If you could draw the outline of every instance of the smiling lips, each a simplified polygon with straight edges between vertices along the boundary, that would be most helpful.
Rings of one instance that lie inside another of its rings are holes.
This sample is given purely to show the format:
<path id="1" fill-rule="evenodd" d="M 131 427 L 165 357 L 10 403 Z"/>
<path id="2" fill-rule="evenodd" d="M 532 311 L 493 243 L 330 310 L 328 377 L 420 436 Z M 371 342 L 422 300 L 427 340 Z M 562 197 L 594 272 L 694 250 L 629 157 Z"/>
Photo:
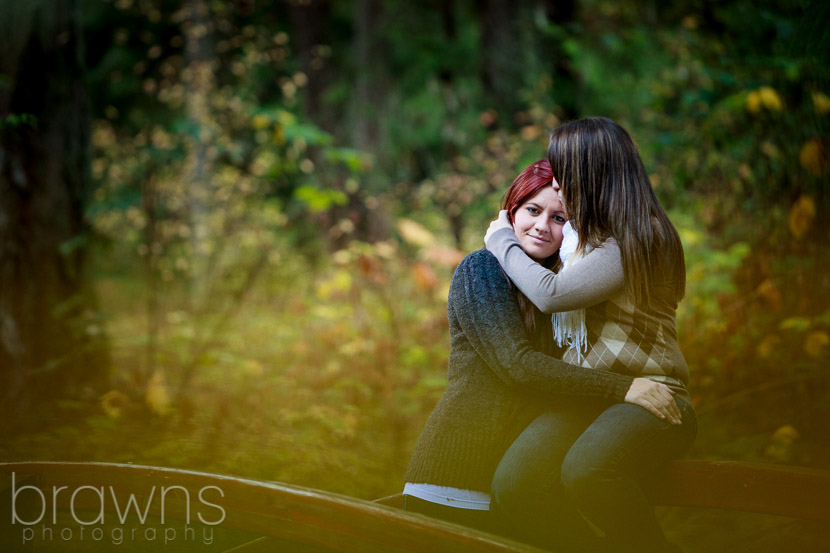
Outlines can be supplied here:
<path id="1" fill-rule="evenodd" d="M 530 237 L 538 241 L 545 243 L 549 242 L 550 241 L 539 236 L 531 235 L 527 235 Z"/>

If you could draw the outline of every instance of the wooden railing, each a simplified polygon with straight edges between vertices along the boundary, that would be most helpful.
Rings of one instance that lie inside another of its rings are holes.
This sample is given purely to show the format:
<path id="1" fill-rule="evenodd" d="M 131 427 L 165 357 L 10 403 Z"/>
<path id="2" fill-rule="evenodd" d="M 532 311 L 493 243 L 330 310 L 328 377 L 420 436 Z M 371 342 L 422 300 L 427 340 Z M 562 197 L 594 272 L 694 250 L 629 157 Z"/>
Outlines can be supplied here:
<path id="1" fill-rule="evenodd" d="M 73 508 L 89 520 L 101 507 L 100 495 L 87 488 L 73 497 L 72 493 L 82 487 L 104 488 L 104 507 L 110 520 L 117 520 L 115 509 L 123 510 L 132 493 L 143 510 L 149 504 L 148 512 L 153 521 L 138 526 L 158 525 L 163 504 L 165 520 L 187 521 L 198 525 L 198 510 L 208 522 L 216 522 L 221 512 L 199 500 L 200 491 L 207 490 L 203 497 L 208 503 L 220 505 L 224 512 L 223 521 L 214 528 L 246 531 L 250 537 L 226 552 L 285 552 L 289 551 L 355 553 L 448 553 L 473 552 L 506 553 L 541 553 L 536 549 L 495 536 L 416 515 L 372 502 L 298 486 L 183 470 L 133 465 L 98 463 L 23 462 L 19 463 L 0 463 L 0 551 L 78 551 L 77 544 L 61 541 L 59 527 L 49 543 L 37 544 L 41 523 L 31 526 L 35 540 L 23 544 L 23 524 L 11 524 L 8 509 L 11 498 L 13 474 L 19 504 L 34 501 L 34 505 L 18 506 L 26 522 L 33 522 L 42 513 L 49 522 L 54 509 L 60 513 Z M 43 493 L 43 499 L 32 489 L 20 490 L 21 486 L 33 486 Z M 159 498 L 163 487 L 170 488 L 162 503 Z M 129 522 L 137 525 L 133 509 Z M 121 504 L 114 506 L 113 494 Z M 158 548 L 149 543 L 147 550 Z M 91 526 L 85 534 L 89 540 Z"/>
<path id="2" fill-rule="evenodd" d="M 354 553 L 393 552 L 531 552 L 539 550 L 505 539 L 402 511 L 400 494 L 370 502 L 308 488 L 184 470 L 106 463 L 73 463 L 25 462 L 21 463 L 0 463 L 0 546 L 14 544 L 24 525 L 10 523 L 8 509 L 12 496 L 12 475 L 18 496 L 37 503 L 26 523 L 42 511 L 47 518 L 55 511 L 82 510 L 93 513 L 102 508 L 114 513 L 133 494 L 157 521 L 163 511 L 166 518 L 196 523 L 197 509 L 201 508 L 208 522 L 218 522 L 221 507 L 222 521 L 217 527 L 246 531 L 248 536 L 228 552 L 285 551 L 288 543 L 301 547 L 301 551 Z M 830 471 L 740 462 L 683 460 L 672 463 L 653 492 L 657 505 L 686 506 L 727 509 L 830 521 Z M 89 489 L 73 495 L 73 491 L 85 486 L 107 490 L 106 501 Z M 43 500 L 31 489 L 20 492 L 21 486 L 32 486 L 43 492 Z M 162 487 L 170 488 L 170 492 L 160 501 Z M 209 493 L 200 500 L 199 492 L 207 489 Z M 109 496 L 122 503 L 116 507 Z"/>

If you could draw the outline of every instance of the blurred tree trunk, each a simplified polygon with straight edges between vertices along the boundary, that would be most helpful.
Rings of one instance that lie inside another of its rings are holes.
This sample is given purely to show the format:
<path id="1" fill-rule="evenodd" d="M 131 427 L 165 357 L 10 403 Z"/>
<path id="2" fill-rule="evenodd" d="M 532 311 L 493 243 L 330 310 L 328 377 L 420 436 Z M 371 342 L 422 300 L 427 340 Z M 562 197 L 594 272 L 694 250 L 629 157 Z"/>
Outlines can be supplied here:
<path id="1" fill-rule="evenodd" d="M 555 2 L 541 2 L 537 0 L 520 0 L 509 2 L 498 0 L 478 0 L 481 23 L 483 48 L 482 75 L 486 90 L 494 108 L 504 117 L 512 117 L 525 107 L 520 91 L 529 84 L 526 80 L 536 72 L 535 68 L 519 61 L 533 58 L 528 52 L 529 48 L 541 59 L 544 72 L 553 78 L 554 95 L 557 104 L 563 111 L 559 114 L 564 120 L 579 116 L 579 76 L 559 39 L 542 34 L 535 27 L 537 18 L 543 17 L 555 25 L 567 29 L 577 18 L 578 6 L 576 0 L 559 0 Z M 513 122 L 509 119 L 501 122 L 500 126 L 510 128 Z"/>
<path id="2" fill-rule="evenodd" d="M 442 28 L 446 42 L 451 44 L 458 40 L 458 27 L 454 9 L 456 2 L 448 1 L 442 1 L 441 9 Z M 457 203 L 452 202 L 445 207 L 455 245 L 460 250 L 463 246 L 462 236 L 464 225 L 464 220 L 462 211 Z M 459 153 L 457 143 L 448 141 L 447 148 L 447 156 L 450 160 L 453 171 L 462 171 L 458 165 Z M 453 73 L 445 68 L 440 73 L 442 84 L 445 88 L 445 95 L 450 94 L 455 85 Z M 455 126 L 455 118 L 451 118 L 444 124 Z M 452 112 L 451 108 L 447 111 Z"/>
<path id="3" fill-rule="evenodd" d="M 0 392 L 4 423 L 10 425 L 26 419 L 42 401 L 79 391 L 81 386 L 103 378 L 108 360 L 85 267 L 86 233 L 82 211 L 88 190 L 90 124 L 86 97 L 78 5 L 75 0 L 19 2 L 4 0 L 0 3 L 0 28 L 3 34 L 3 55 L 0 59 L 0 112 L 2 140 L 0 144 Z M 25 123 L 13 121 L 27 113 Z"/>
<path id="4" fill-rule="evenodd" d="M 354 81 L 354 92 L 351 96 L 347 114 L 349 142 L 354 148 L 367 152 L 377 151 L 378 131 L 376 107 L 383 97 L 380 67 L 383 65 L 380 54 L 381 49 L 381 40 L 377 31 L 382 16 L 381 3 L 377 0 L 355 0 L 353 7 L 353 45 L 352 62 L 355 70 Z M 334 231 L 329 233 L 329 247 L 333 250 L 341 249 L 352 239 L 372 242 L 379 238 L 374 235 L 370 212 L 361 197 L 359 192 L 350 190 L 346 183 L 347 176 L 343 174 L 338 178 L 335 186 L 346 193 L 348 197 L 348 204 L 330 211 L 328 225 Z M 350 232 L 340 232 L 340 225 L 347 221 Z"/>
<path id="5" fill-rule="evenodd" d="M 521 1 L 490 0 L 477 0 L 481 19 L 483 47 L 482 70 L 485 88 L 493 103 L 493 107 L 502 115 L 510 117 L 522 108 L 519 92 L 523 84 L 523 65 L 517 61 L 524 58 L 521 51 L 522 43 L 519 36 L 519 15 L 521 11 Z M 504 121 L 501 126 L 510 126 L 510 121 Z"/>
<path id="6" fill-rule="evenodd" d="M 369 152 L 373 144 L 374 135 L 372 121 L 372 107 L 377 95 L 373 93 L 372 83 L 377 80 L 375 60 L 375 54 L 377 50 L 375 24 L 378 18 L 379 7 L 376 0 L 356 0 L 354 6 L 354 61 L 356 73 L 355 89 L 353 98 L 354 120 L 351 127 L 352 141 L 356 148 Z"/>
<path id="7" fill-rule="evenodd" d="M 294 41 L 296 52 L 302 71 L 308 78 L 304 93 L 304 108 L 306 116 L 322 128 L 331 129 L 334 123 L 330 114 L 325 114 L 322 97 L 331 80 L 329 66 L 319 48 L 331 41 L 330 27 L 331 7 L 330 0 L 317 0 L 306 2 L 298 0 L 292 0 L 288 6 L 288 14 L 293 30 L 292 37 Z"/>
<path id="8" fill-rule="evenodd" d="M 553 80 L 552 86 L 557 104 L 562 111 L 556 114 L 564 121 L 577 118 L 581 113 L 580 100 L 582 96 L 580 76 L 578 71 L 574 68 L 573 61 L 565 50 L 561 41 L 550 37 L 542 37 L 542 55 L 548 63 L 549 73 Z M 567 29 L 573 25 L 577 18 L 577 4 L 575 0 L 560 0 L 554 3 L 545 3 L 548 20 L 554 24 Z"/>

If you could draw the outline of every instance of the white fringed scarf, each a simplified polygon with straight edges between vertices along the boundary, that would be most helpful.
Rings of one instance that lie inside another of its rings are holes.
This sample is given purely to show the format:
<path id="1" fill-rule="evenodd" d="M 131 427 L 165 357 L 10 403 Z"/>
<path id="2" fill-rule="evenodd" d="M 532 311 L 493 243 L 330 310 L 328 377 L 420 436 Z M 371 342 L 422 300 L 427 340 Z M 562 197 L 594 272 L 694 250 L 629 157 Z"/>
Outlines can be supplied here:
<path id="1" fill-rule="evenodd" d="M 553 313 L 552 318 L 552 323 L 554 339 L 559 347 L 565 347 L 569 350 L 575 349 L 577 357 L 577 362 L 582 363 L 583 355 L 587 350 L 587 332 L 585 322 L 585 309 L 577 309 L 572 311 Z M 591 250 L 588 246 L 583 255 L 577 255 L 576 250 L 578 243 L 578 234 L 567 221 L 563 227 L 563 239 L 559 253 L 562 266 L 560 273 L 567 270 L 584 257 Z"/>

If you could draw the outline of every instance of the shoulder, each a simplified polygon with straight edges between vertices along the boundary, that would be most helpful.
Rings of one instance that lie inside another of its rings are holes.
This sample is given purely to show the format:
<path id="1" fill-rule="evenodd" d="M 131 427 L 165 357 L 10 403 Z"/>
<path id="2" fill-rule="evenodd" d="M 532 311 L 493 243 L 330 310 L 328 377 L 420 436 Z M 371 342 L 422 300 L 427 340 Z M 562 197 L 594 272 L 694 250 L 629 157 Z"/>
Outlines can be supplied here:
<path id="1" fill-rule="evenodd" d="M 462 286 L 470 291 L 479 290 L 484 287 L 488 288 L 497 287 L 509 287 L 508 280 L 495 256 L 484 248 L 468 254 L 456 268 L 452 283 L 454 287 Z"/>
<path id="2" fill-rule="evenodd" d="M 467 255 L 461 262 L 456 270 L 456 273 L 475 274 L 502 274 L 501 268 L 495 256 L 486 249 L 482 248 Z"/>
<path id="3" fill-rule="evenodd" d="M 516 301 L 516 293 L 494 255 L 485 249 L 481 249 L 466 256 L 458 266 L 453 276 L 448 295 L 448 307 L 457 318 L 462 319 L 474 313 L 478 314 L 487 313 L 491 315 L 502 312 L 510 303 Z"/>
<path id="4" fill-rule="evenodd" d="M 597 260 L 604 259 L 610 262 L 621 262 L 621 251 L 618 241 L 613 237 L 608 237 L 603 241 L 601 245 L 591 251 Z"/>
<path id="5" fill-rule="evenodd" d="M 601 250 L 612 251 L 619 251 L 619 245 L 617 241 L 614 237 L 607 237 L 597 249 Z"/>

